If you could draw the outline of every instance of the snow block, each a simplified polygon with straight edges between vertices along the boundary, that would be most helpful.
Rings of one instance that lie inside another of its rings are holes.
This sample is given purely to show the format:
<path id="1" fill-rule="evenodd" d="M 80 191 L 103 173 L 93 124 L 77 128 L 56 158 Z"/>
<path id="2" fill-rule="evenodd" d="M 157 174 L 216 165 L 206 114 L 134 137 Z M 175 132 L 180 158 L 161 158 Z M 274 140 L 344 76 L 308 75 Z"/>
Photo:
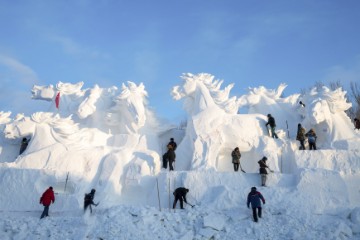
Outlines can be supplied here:
<path id="1" fill-rule="evenodd" d="M 317 150 L 315 151 L 295 151 L 295 165 L 293 169 L 293 172 L 300 168 L 323 169 L 342 172 L 345 173 L 356 173 L 360 171 L 360 151 L 338 150 Z"/>
<path id="2" fill-rule="evenodd" d="M 203 218 L 204 222 L 204 227 L 209 227 L 214 229 L 220 231 L 224 228 L 226 221 L 225 217 L 223 215 L 215 214 L 211 214 Z"/>
<path id="3" fill-rule="evenodd" d="M 300 173 L 298 177 L 297 191 L 296 191 L 293 203 L 303 206 L 305 202 L 308 209 L 317 213 L 321 213 L 325 210 L 335 209 L 341 206 L 345 206 L 350 204 L 349 196 L 346 185 L 341 175 L 337 172 L 319 169 L 315 170 L 309 169 L 303 169 Z"/>

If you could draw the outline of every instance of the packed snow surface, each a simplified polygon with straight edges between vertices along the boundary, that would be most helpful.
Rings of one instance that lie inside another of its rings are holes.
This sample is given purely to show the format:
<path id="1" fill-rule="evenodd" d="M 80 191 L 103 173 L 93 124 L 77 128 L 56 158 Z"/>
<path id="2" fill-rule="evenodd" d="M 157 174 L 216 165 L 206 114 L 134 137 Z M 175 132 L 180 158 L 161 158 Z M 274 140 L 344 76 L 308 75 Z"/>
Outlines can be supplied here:
<path id="1" fill-rule="evenodd" d="M 315 88 L 305 93 L 282 97 L 286 85 L 282 84 L 276 89 L 252 88 L 243 96 L 229 96 L 234 84 L 222 88 L 223 81 L 209 74 L 182 74 L 180 83 L 171 90 L 174 100 L 183 101 L 183 106 L 187 114 L 187 124 L 182 128 L 176 127 L 157 118 L 148 103 L 148 96 L 144 85 L 128 82 L 119 87 L 103 88 L 97 85 L 88 89 L 83 89 L 83 83 L 59 83 L 47 86 L 34 86 L 31 91 L 33 100 L 49 101 L 49 108 L 26 117 L 20 113 L 0 112 L 0 186 L 2 190 L 0 197 L 0 239 L 263 239 L 360 239 L 360 135 L 344 111 L 351 107 L 342 89 Z M 267 200 L 263 208 L 263 216 L 258 223 L 252 222 L 252 210 L 246 207 L 247 196 L 254 185 Z M 312 128 L 317 132 L 317 151 L 299 150 L 299 142 L 295 140 L 299 122 L 307 131 Z M 178 145 L 176 151 L 175 172 L 162 168 L 162 158 L 170 138 L 174 138 Z M 38 199 L 49 186 L 54 186 L 56 201 L 50 207 L 49 218 L 39 219 L 43 208 Z M 172 209 L 173 192 L 178 186 L 190 189 L 184 209 Z M 264 156 L 268 157 L 269 172 L 266 187 L 261 187 L 258 162 Z M 84 194 L 92 189 L 96 189 L 95 202 L 100 204 L 93 208 L 93 213 L 83 211 Z M 237 146 L 241 152 L 241 167 L 246 172 L 234 172 L 230 152 Z M 271 138 L 266 125 L 268 113 L 275 117 L 278 139 Z M 22 138 L 30 139 L 27 149 L 19 155 Z M 301 100 L 306 107 L 299 104 Z"/>

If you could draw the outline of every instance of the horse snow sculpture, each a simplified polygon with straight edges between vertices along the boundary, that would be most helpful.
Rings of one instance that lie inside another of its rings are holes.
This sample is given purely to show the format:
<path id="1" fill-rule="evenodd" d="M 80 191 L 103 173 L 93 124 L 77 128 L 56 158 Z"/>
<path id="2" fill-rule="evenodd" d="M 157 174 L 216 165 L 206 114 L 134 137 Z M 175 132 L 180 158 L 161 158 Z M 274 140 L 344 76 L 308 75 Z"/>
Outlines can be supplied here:
<path id="1" fill-rule="evenodd" d="M 140 128 L 144 127 L 147 120 L 148 111 L 145 106 L 147 103 L 146 101 L 147 93 L 143 84 L 141 82 L 138 86 L 134 83 L 128 81 L 128 85 L 122 84 L 122 89 L 120 94 L 113 99 L 114 105 L 108 110 L 106 119 L 106 123 L 111 126 L 114 133 L 137 133 Z"/>
<path id="2" fill-rule="evenodd" d="M 87 131 L 79 130 L 78 124 L 74 123 L 71 117 L 66 118 L 62 118 L 57 114 L 46 112 L 38 112 L 31 115 L 31 117 L 26 117 L 21 114 L 17 115 L 13 122 L 6 125 L 4 131 L 6 139 L 21 139 L 25 137 L 31 138 L 31 144 L 27 147 L 32 151 L 36 151 L 58 143 L 60 143 L 66 147 L 86 146 L 90 143 L 90 137 Z"/>
<path id="3" fill-rule="evenodd" d="M 55 104 L 52 105 L 52 111 L 57 112 L 63 117 L 71 115 L 78 117 L 79 122 L 88 126 L 102 128 L 101 124 L 105 122 L 106 111 L 111 106 L 113 98 L 117 92 L 117 87 L 105 88 L 100 88 L 97 84 L 92 88 L 82 90 L 83 82 L 79 82 L 75 84 L 59 82 L 55 88 L 53 85 L 45 86 L 40 86 L 34 85 L 32 89 L 32 98 L 38 100 L 55 101 L 56 95 L 60 94 L 59 107 L 57 110 Z"/>
<path id="4" fill-rule="evenodd" d="M 314 128 L 318 136 L 318 140 L 322 145 L 324 147 L 332 147 L 341 148 L 344 142 L 350 142 L 347 140 L 355 139 L 357 135 L 354 130 L 350 118 L 346 115 L 345 111 L 351 107 L 351 103 L 347 102 L 346 97 L 345 98 L 346 92 L 339 88 L 333 91 L 324 85 L 322 88 L 313 88 L 302 96 L 302 101 L 307 106 L 303 109 L 305 110 L 303 125 L 309 128 Z M 346 148 L 349 146 L 343 146 Z"/>
<path id="5" fill-rule="evenodd" d="M 33 95 L 32 98 L 41 100 L 54 101 L 57 93 L 60 93 L 60 105 L 58 110 L 55 110 L 55 105 L 52 106 L 54 112 L 58 112 L 62 117 L 66 117 L 72 115 L 76 116 L 75 120 L 84 126 L 91 127 L 95 127 L 105 132 L 118 133 L 136 133 L 140 128 L 144 127 L 148 117 L 149 122 L 156 124 L 152 112 L 145 108 L 147 93 L 143 84 L 141 83 L 138 85 L 132 82 L 128 82 L 127 85 L 123 84 L 119 94 L 117 87 L 105 88 L 101 88 L 97 85 L 89 89 L 81 90 L 83 82 L 75 84 L 65 83 L 59 82 L 55 88 L 51 85 L 47 86 L 34 86 L 32 90 Z"/>
<path id="6" fill-rule="evenodd" d="M 203 73 L 198 75 L 186 74 L 182 75 L 183 84 L 179 86 L 175 86 L 172 91 L 173 98 L 177 100 L 184 99 L 184 107 L 188 114 L 188 123 L 185 136 L 177 150 L 176 169 L 184 170 L 193 169 L 207 169 L 211 168 L 215 169 L 224 170 L 223 162 L 231 162 L 230 155 L 232 150 L 238 145 L 243 152 L 255 151 L 256 147 L 260 144 L 265 128 L 260 125 L 264 122 L 264 116 L 256 114 L 241 115 L 237 114 L 239 101 L 235 97 L 229 98 L 229 94 L 234 84 L 229 85 L 223 90 L 220 89 L 222 81 L 215 80 L 212 75 Z M 256 169 L 258 165 L 253 163 L 249 168 Z"/>

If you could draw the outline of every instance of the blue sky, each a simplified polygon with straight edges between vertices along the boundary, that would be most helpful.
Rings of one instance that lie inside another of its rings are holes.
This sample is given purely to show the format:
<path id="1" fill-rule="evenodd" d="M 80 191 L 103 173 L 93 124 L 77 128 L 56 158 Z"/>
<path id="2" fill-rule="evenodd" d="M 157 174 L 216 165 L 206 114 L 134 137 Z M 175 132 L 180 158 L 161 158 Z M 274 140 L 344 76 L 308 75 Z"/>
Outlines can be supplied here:
<path id="1" fill-rule="evenodd" d="M 197 73 L 206 72 L 224 80 L 224 84 L 236 83 L 231 95 L 245 94 L 248 87 L 257 87 L 262 85 L 268 88 L 275 88 L 282 82 L 289 84 L 284 94 L 289 95 L 311 86 L 316 82 L 341 81 L 345 87 L 351 81 L 360 83 L 360 1 L 352 0 L 345 1 L 323 0 L 296 1 L 292 0 L 275 1 L 211 0 L 122 1 L 118 0 L 65 0 L 61 1 L 49 0 L 20 1 L 0 0 L 0 111 L 29 112 L 33 105 L 39 105 L 39 101 L 29 101 L 32 84 L 42 85 L 55 84 L 59 81 L 75 83 L 81 81 L 85 82 L 85 88 L 98 84 L 102 87 L 118 86 L 129 80 L 138 83 L 143 82 L 149 94 L 149 103 L 159 116 L 174 121 L 184 119 L 182 104 L 172 99 L 170 95 L 171 88 L 180 83 L 180 75 L 185 72 Z"/>

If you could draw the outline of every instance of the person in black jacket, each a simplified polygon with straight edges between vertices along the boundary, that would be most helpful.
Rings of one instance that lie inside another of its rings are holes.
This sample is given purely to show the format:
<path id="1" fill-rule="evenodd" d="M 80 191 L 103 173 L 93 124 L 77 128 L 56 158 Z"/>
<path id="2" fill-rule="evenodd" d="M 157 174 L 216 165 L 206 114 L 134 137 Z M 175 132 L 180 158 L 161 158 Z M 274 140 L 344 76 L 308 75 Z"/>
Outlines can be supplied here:
<path id="1" fill-rule="evenodd" d="M 170 143 L 169 141 L 168 145 L 171 145 L 174 151 L 176 151 L 177 145 L 177 144 L 174 140 L 174 138 L 170 138 Z"/>
<path id="2" fill-rule="evenodd" d="M 90 210 L 90 213 L 92 213 L 92 207 L 90 206 L 94 205 L 96 206 L 99 204 L 95 204 L 93 201 L 96 190 L 94 189 L 92 189 L 90 193 L 85 194 L 84 201 L 84 212 L 86 211 L 89 206 Z"/>
<path id="3" fill-rule="evenodd" d="M 270 170 L 266 163 L 267 159 L 268 158 L 264 156 L 261 160 L 258 161 L 259 167 L 260 167 L 259 170 L 261 177 L 261 184 L 262 186 L 266 186 L 267 174 L 268 174 L 266 168 L 267 168 L 272 172 L 274 171 Z"/>
<path id="4" fill-rule="evenodd" d="M 173 193 L 174 197 L 173 208 L 174 210 L 176 206 L 178 200 L 180 200 L 180 208 L 183 209 L 184 209 L 183 204 L 183 202 L 187 203 L 186 196 L 186 195 L 189 191 L 189 189 L 182 187 L 180 187 L 176 189 Z"/>
<path id="5" fill-rule="evenodd" d="M 26 149 L 30 140 L 26 139 L 28 138 L 23 138 L 21 144 L 19 154 L 22 154 Z"/>
<path id="6" fill-rule="evenodd" d="M 168 144 L 167 146 L 168 150 L 163 156 L 163 167 L 166 168 L 167 166 L 167 161 L 169 164 L 170 171 L 172 171 L 174 170 L 173 164 L 175 161 L 176 155 L 171 144 Z"/>
<path id="7" fill-rule="evenodd" d="M 296 139 L 297 140 L 300 142 L 300 148 L 298 149 L 302 150 L 305 150 L 305 130 L 299 122 L 298 127 Z"/>
<path id="8" fill-rule="evenodd" d="M 253 212 L 253 216 L 254 222 L 258 222 L 258 217 L 261 218 L 262 216 L 262 209 L 260 199 L 265 205 L 265 200 L 261 193 L 257 191 L 256 187 L 252 187 L 251 190 L 252 191 L 248 194 L 247 201 L 247 207 L 250 208 L 250 202 L 252 207 Z"/>
<path id="9" fill-rule="evenodd" d="M 270 125 L 271 131 L 271 137 L 274 138 L 278 139 L 278 137 L 275 131 L 276 125 L 274 117 L 270 114 L 267 115 L 268 119 L 268 122 L 266 124 L 266 128 L 269 124 Z"/>

